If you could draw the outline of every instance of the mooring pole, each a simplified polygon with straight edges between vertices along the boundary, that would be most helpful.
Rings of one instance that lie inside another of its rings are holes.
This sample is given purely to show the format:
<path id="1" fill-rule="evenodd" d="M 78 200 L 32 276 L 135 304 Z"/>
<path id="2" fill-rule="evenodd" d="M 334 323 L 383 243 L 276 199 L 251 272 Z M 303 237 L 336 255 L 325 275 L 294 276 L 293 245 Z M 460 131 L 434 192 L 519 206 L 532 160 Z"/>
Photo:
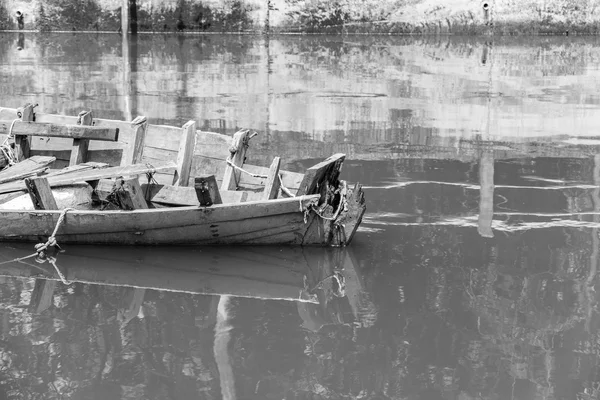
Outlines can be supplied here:
<path id="1" fill-rule="evenodd" d="M 121 3 L 121 31 L 123 35 L 128 35 L 130 32 L 129 25 L 130 27 L 130 15 L 129 0 L 122 0 Z"/>

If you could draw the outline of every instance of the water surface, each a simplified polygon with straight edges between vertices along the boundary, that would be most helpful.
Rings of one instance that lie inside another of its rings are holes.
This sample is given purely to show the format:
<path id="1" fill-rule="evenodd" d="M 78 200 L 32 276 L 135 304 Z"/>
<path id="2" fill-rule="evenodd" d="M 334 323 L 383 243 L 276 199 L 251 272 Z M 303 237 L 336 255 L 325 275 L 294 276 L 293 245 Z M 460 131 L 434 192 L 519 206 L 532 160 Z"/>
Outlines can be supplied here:
<path id="1" fill-rule="evenodd" d="M 592 399 L 600 395 L 598 280 L 600 209 L 600 89 L 600 42 L 594 38 L 465 39 L 461 38 L 326 37 L 178 36 L 144 35 L 125 45 L 118 35 L 1 35 L 0 40 L 0 106 L 17 107 L 26 102 L 38 102 L 40 111 L 73 115 L 91 107 L 97 117 L 127 119 L 146 114 L 151 122 L 181 125 L 194 118 L 203 129 L 229 134 L 244 126 L 261 132 L 251 146 L 250 161 L 268 166 L 273 156 L 282 155 L 286 168 L 300 171 L 336 151 L 348 154 L 343 177 L 364 183 L 369 209 L 350 249 L 104 249 L 70 246 L 57 259 L 70 284 L 60 282 L 53 268 L 33 262 L 0 264 L 0 389 L 6 398 L 297 399 Z M 0 256 L 7 261 L 31 253 L 31 245 L 0 247 Z"/>

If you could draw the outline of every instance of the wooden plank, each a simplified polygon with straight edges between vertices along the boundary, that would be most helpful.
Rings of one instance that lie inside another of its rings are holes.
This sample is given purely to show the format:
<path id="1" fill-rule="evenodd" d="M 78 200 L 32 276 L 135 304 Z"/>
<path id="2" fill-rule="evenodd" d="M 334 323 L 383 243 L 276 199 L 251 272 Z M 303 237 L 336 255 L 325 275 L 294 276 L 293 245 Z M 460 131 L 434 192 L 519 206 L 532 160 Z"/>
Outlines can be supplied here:
<path id="1" fill-rule="evenodd" d="M 4 134 L 9 134 L 15 136 L 15 151 L 18 160 L 24 160 L 30 157 L 30 144 L 28 136 L 17 136 L 13 126 L 13 132 L 9 131 L 13 121 L 9 121 L 6 132 Z M 21 113 L 21 123 L 22 122 L 29 122 L 35 120 L 34 107 L 32 104 L 28 103 L 21 109 L 17 111 Z M 0 126 L 6 126 L 6 124 L 1 124 L 0 122 Z M 15 124 L 16 126 L 20 121 L 16 121 Z"/>
<path id="2" fill-rule="evenodd" d="M 200 204 L 194 187 L 178 187 L 170 185 L 141 184 L 142 192 L 145 193 L 147 201 L 151 201 L 155 203 L 177 206 L 199 206 Z M 221 200 L 223 204 L 239 203 L 247 200 L 249 192 L 243 191 L 220 191 Z"/>
<path id="3" fill-rule="evenodd" d="M 24 181 L 35 210 L 56 210 L 58 207 L 47 178 L 43 177 L 39 177 L 35 178 L 26 178 Z"/>
<path id="4" fill-rule="evenodd" d="M 87 156 L 89 145 L 89 139 L 81 139 L 77 138 L 73 139 L 72 148 L 71 152 L 69 165 L 75 165 L 83 163 L 87 160 Z M 92 111 L 80 111 L 78 122 L 83 126 L 91 126 L 93 121 Z"/>
<path id="5" fill-rule="evenodd" d="M 121 207 L 126 210 L 147 209 L 148 206 L 144 196 L 144 193 L 140 185 L 137 177 L 133 178 L 121 179 L 117 180 L 117 191 L 115 192 L 119 200 Z"/>
<path id="6" fill-rule="evenodd" d="M 263 200 L 268 200 L 277 198 L 280 187 L 279 173 L 280 167 L 280 157 L 275 157 L 270 167 L 266 184 L 263 193 Z"/>
<path id="7" fill-rule="evenodd" d="M 305 174 L 296 195 L 298 196 L 319 193 L 320 189 L 326 181 L 336 181 L 339 176 L 341 165 L 345 158 L 345 154 L 338 153 L 331 156 L 325 160 L 308 169 Z"/>
<path id="8" fill-rule="evenodd" d="M 240 167 L 244 165 L 249 140 L 252 137 L 249 130 L 240 130 L 234 134 L 234 135 L 230 149 L 230 160 L 233 165 Z M 229 165 L 226 165 L 221 189 L 226 190 L 236 190 L 240 181 L 240 176 L 241 172 Z"/>
<path id="9" fill-rule="evenodd" d="M 214 175 L 206 177 L 196 177 L 194 181 L 194 187 L 200 206 L 211 206 L 214 204 L 223 204 L 217 182 Z"/>
<path id="10" fill-rule="evenodd" d="M 146 134 L 148 125 L 146 117 L 142 116 L 138 116 L 132 121 L 130 126 L 131 132 L 129 135 L 129 141 L 126 147 L 123 151 L 120 164 L 122 166 L 141 163 L 142 161 L 146 138 Z"/>
<path id="11" fill-rule="evenodd" d="M 0 184 L 17 180 L 40 173 L 46 169 L 55 161 L 55 157 L 33 156 L 12 166 L 0 172 Z M 24 186 L 22 190 L 25 190 Z"/>
<path id="12" fill-rule="evenodd" d="M 93 169 L 97 169 L 108 168 L 109 164 L 105 163 L 93 162 L 87 162 L 83 163 L 66 167 L 58 170 L 53 170 L 45 175 L 43 175 L 47 178 L 53 176 L 54 176 L 72 173 L 78 171 L 83 171 Z"/>
<path id="13" fill-rule="evenodd" d="M 188 121 L 182 128 L 181 136 L 177 158 L 177 166 L 173 181 L 173 186 L 188 186 L 189 184 L 190 174 L 195 146 L 196 132 L 196 121 Z"/>
<path id="14" fill-rule="evenodd" d="M 92 140 L 109 141 L 113 142 L 118 141 L 119 133 L 119 128 L 90 126 L 59 124 L 18 121 L 14 123 L 12 132 L 17 138 L 20 136 L 38 136 L 62 138 L 85 139 Z M 0 123 L 0 134 L 8 134 L 12 121 L 2 120 Z"/>
<path id="15" fill-rule="evenodd" d="M 49 177 L 48 180 L 51 187 L 70 185 L 74 183 L 91 181 L 118 176 L 133 176 L 156 171 L 163 171 L 176 168 L 175 162 L 167 162 L 165 163 L 157 164 L 153 166 L 149 166 L 144 164 L 136 164 L 125 167 L 113 167 L 101 169 L 96 169 L 81 171 Z M 16 191 L 25 190 L 26 188 L 23 182 L 11 182 L 0 186 L 0 193 L 8 193 Z"/>

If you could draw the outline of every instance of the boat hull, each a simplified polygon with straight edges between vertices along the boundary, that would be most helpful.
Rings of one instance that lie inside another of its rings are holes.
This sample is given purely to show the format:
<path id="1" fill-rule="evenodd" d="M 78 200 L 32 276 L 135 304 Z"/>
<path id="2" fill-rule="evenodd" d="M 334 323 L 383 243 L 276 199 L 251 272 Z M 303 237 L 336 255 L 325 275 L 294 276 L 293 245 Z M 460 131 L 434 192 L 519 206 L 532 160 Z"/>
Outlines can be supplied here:
<path id="1" fill-rule="evenodd" d="M 335 222 L 320 218 L 311 208 L 317 204 L 320 195 L 311 195 L 294 198 L 273 200 L 266 202 L 251 202 L 236 204 L 217 205 L 210 207 L 185 207 L 122 211 L 104 211 L 80 210 L 68 211 L 55 236 L 58 243 L 129 245 L 253 245 L 262 244 L 344 246 L 348 238 L 342 233 L 343 227 L 337 227 Z M 55 229 L 62 211 L 44 210 L 29 211 L 17 210 L 0 210 L 0 217 L 3 223 L 0 227 L 0 241 L 15 241 L 45 242 Z"/>

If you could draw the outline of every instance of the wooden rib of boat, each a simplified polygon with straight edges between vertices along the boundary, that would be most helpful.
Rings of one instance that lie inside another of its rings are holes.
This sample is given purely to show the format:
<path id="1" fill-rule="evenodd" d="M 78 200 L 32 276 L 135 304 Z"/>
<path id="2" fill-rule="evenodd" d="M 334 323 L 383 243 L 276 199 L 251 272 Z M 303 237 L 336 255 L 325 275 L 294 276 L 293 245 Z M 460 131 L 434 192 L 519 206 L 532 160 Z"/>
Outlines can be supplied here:
<path id="1" fill-rule="evenodd" d="M 233 138 L 213 133 L 197 131 L 193 120 L 179 128 L 148 124 L 143 116 L 129 122 L 91 118 L 91 111 L 74 117 L 35 113 L 30 104 L 20 109 L 0 109 L 0 133 L 16 135 L 14 149 L 19 158 L 28 161 L 35 156 L 55 157 L 57 165 L 68 160 L 70 171 L 32 171 L 28 178 L 43 177 L 30 180 L 30 187 L 24 182 L 22 170 L 13 180 L 5 177 L 0 185 L 0 241 L 44 242 L 58 228 L 55 238 L 58 243 L 138 245 L 209 245 L 266 244 L 344 246 L 350 244 L 366 209 L 362 189 L 358 184 L 352 188 L 338 178 L 345 155 L 337 154 L 310 168 L 303 174 L 279 170 L 280 161 L 277 157 L 269 168 L 245 164 L 246 151 L 253 132 L 241 130 Z M 85 181 L 94 192 L 94 199 L 106 202 L 111 195 L 120 199 L 119 209 L 94 209 L 92 198 L 82 204 L 82 185 Z M 52 192 L 66 189 L 78 190 L 75 204 L 54 201 Z M 14 206 L 15 198 L 28 193 L 33 200 L 31 210 Z M 136 177 L 152 173 L 152 179 L 142 187 Z M 95 161 L 111 164 L 83 168 L 81 163 Z M 104 156 L 99 159 L 91 156 L 98 149 Z M 2 171 L 7 176 L 16 165 Z M 113 160 L 113 153 L 119 153 L 120 161 Z M 65 204 L 77 209 L 64 211 Z"/>

